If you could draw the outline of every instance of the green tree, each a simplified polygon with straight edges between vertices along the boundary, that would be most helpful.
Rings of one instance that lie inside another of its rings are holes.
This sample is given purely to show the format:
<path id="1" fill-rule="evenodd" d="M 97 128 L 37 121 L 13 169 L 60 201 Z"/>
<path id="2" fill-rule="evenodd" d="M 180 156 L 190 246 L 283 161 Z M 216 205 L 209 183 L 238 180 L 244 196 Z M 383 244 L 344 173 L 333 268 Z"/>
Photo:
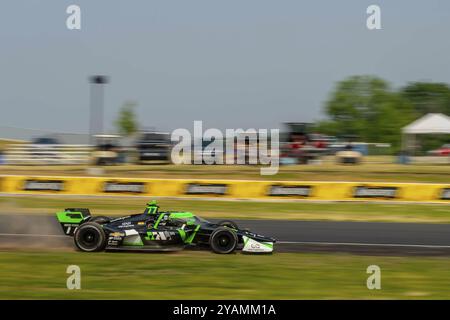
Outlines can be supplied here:
<path id="1" fill-rule="evenodd" d="M 128 136 L 136 132 L 138 127 L 134 110 L 137 104 L 133 102 L 125 102 L 120 110 L 118 117 L 116 121 L 116 125 L 120 134 Z"/>
<path id="2" fill-rule="evenodd" d="M 318 124 L 318 128 L 323 130 L 323 132 L 339 136 L 350 135 L 354 135 L 358 136 L 360 140 L 368 142 L 387 142 L 392 144 L 394 150 L 400 149 L 401 135 L 401 128 L 412 121 L 415 117 L 414 111 L 412 105 L 400 94 L 392 90 L 387 82 L 380 78 L 369 76 L 353 76 L 338 83 L 335 88 L 326 104 L 325 109 L 329 119 Z"/>
<path id="3" fill-rule="evenodd" d="M 429 113 L 443 113 L 449 115 L 450 113 L 450 88 L 447 84 L 443 83 L 419 82 L 411 82 L 401 90 L 402 95 L 411 103 L 419 116 Z"/>

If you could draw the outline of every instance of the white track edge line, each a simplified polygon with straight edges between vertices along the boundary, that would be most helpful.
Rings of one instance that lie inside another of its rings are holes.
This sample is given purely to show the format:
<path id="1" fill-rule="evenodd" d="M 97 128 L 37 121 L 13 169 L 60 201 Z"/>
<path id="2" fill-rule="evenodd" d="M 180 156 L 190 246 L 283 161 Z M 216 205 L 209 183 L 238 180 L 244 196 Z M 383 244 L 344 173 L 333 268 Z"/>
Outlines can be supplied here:
<path id="1" fill-rule="evenodd" d="M 385 244 L 379 243 L 381 244 L 371 243 L 343 243 L 335 242 L 337 243 L 331 242 L 310 242 L 282 241 L 278 241 L 275 243 L 282 244 L 303 244 L 308 245 L 306 244 L 317 245 L 337 245 L 358 246 L 364 246 L 397 247 L 410 247 L 431 248 L 450 248 L 450 245 L 431 245 L 409 244 L 393 244 L 389 243 Z"/>
<path id="2" fill-rule="evenodd" d="M 32 237 L 69 237 L 65 235 L 57 235 L 53 234 L 51 235 L 39 234 L 35 234 L 15 233 L 0 233 L 0 236 L 15 236 Z"/>

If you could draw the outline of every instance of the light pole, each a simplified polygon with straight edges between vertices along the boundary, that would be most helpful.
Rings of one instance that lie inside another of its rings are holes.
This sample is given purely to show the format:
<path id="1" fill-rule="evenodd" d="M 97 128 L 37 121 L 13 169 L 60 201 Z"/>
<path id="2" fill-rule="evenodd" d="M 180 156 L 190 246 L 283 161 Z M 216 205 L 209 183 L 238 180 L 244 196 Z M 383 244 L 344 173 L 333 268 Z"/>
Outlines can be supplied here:
<path id="1" fill-rule="evenodd" d="M 103 134 L 103 120 L 104 98 L 104 84 L 109 83 L 109 77 L 102 75 L 95 75 L 89 77 L 90 87 L 90 120 L 89 133 L 90 145 L 94 144 L 93 136 L 97 134 Z"/>

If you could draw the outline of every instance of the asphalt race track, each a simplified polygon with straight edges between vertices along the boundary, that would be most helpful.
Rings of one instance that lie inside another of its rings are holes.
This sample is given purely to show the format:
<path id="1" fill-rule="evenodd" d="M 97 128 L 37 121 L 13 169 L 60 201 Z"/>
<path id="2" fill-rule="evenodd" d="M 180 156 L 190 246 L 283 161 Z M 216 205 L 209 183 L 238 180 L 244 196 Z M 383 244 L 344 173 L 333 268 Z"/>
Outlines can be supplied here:
<path id="1" fill-rule="evenodd" d="M 257 233 L 274 237 L 278 240 L 274 250 L 281 252 L 347 252 L 365 254 L 388 255 L 450 255 L 450 224 L 387 223 L 361 222 L 302 221 L 270 220 L 235 220 L 240 227 L 249 229 Z M 12 249 L 20 247 L 59 248 L 74 248 L 72 239 L 64 235 L 59 224 L 54 216 L 42 215 L 24 215 L 0 214 L 0 248 L 7 249 Z"/>

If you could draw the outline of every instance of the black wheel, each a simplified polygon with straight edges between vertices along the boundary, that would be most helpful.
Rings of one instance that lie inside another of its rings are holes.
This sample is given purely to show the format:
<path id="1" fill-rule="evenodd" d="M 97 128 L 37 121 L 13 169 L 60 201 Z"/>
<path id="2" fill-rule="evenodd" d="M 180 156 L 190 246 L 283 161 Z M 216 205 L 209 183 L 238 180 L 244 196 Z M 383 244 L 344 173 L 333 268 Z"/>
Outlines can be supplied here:
<path id="1" fill-rule="evenodd" d="M 90 222 L 94 222 L 98 224 L 102 224 L 107 223 L 110 221 L 110 218 L 103 216 L 96 216 L 98 217 L 93 217 L 88 221 Z"/>
<path id="2" fill-rule="evenodd" d="M 74 239 L 75 244 L 80 250 L 88 252 L 101 251 L 105 248 L 106 244 L 106 236 L 104 231 L 102 227 L 98 223 L 92 222 L 88 222 L 82 225 L 75 230 Z"/>
<path id="3" fill-rule="evenodd" d="M 238 239 L 236 233 L 232 230 L 228 228 L 224 227 L 218 227 L 212 234 L 210 240 L 210 246 L 215 253 L 224 254 L 228 254 L 233 252 L 236 248 L 238 243 Z"/>
<path id="4" fill-rule="evenodd" d="M 218 224 L 218 225 L 227 227 L 235 229 L 239 229 L 237 224 L 234 222 L 230 220 L 222 220 L 216 223 Z"/>

